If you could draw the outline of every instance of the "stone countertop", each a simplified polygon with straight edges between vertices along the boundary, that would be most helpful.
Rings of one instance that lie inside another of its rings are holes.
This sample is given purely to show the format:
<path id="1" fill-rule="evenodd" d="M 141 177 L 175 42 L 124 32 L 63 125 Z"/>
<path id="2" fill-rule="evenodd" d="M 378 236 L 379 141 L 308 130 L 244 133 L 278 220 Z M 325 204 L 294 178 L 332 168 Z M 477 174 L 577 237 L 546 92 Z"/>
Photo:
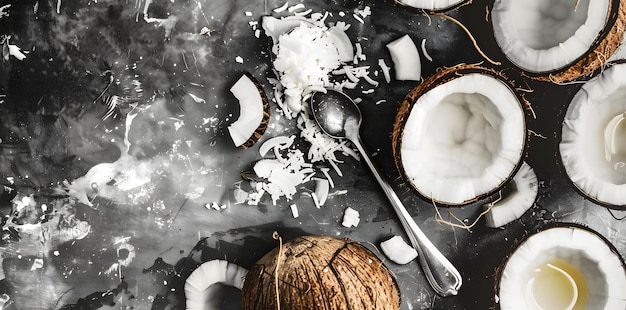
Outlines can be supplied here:
<path id="1" fill-rule="evenodd" d="M 0 63 L 0 181 L 4 189 L 0 198 L 3 232 L 0 248 L 3 271 L 0 292 L 9 298 L 6 309 L 184 309 L 184 279 L 201 263 L 216 258 L 229 260 L 247 268 L 278 244 L 271 236 L 275 230 L 286 240 L 311 233 L 343 237 L 374 245 L 394 235 L 405 236 L 377 183 L 362 163 L 347 156 L 339 166 L 344 176 L 331 172 L 335 186 L 325 206 L 316 209 L 309 195 L 313 186 L 305 183 L 290 202 L 283 198 L 274 205 L 267 196 L 256 206 L 235 203 L 232 190 L 242 182 L 241 171 L 248 171 L 260 157 L 257 144 L 250 149 L 235 149 L 226 129 L 239 115 L 237 102 L 228 89 L 245 71 L 257 78 L 272 100 L 270 41 L 260 30 L 260 17 L 271 14 L 286 1 L 210 0 L 64 1 L 60 0 L 0 1 L 0 7 L 7 6 L 0 20 L 0 35 L 11 44 L 19 47 L 26 57 L 20 60 L 10 55 Z M 402 294 L 402 309 L 486 309 L 494 305 L 494 273 L 517 239 L 551 221 L 578 222 L 598 231 L 612 242 L 623 257 L 626 253 L 626 235 L 622 232 L 624 212 L 607 210 L 580 195 L 570 183 L 559 162 L 557 149 L 561 118 L 568 103 L 581 85 L 562 86 L 524 80 L 507 62 L 495 45 L 485 11 L 488 2 L 480 0 L 447 14 L 463 22 L 477 39 L 484 52 L 504 64 L 497 68 L 523 86 L 534 90 L 525 96 L 533 104 L 528 116 L 529 140 L 526 161 L 535 169 L 541 185 L 535 205 L 519 219 L 499 229 L 486 228 L 483 219 L 467 231 L 437 222 L 433 205 L 405 188 L 394 164 L 390 137 L 398 105 L 416 82 L 398 81 L 385 82 L 381 75 L 373 77 L 381 83 L 375 88 L 364 83 L 347 94 L 360 99 L 364 119 L 361 133 L 366 146 L 419 225 L 462 274 L 464 284 L 458 296 L 442 298 L 433 293 L 416 261 L 403 266 L 385 261 L 396 277 Z M 352 26 L 346 31 L 353 43 L 358 42 L 367 58 L 360 63 L 379 71 L 378 59 L 392 63 L 385 44 L 407 33 L 418 44 L 424 43 L 432 62 L 423 57 L 422 77 L 430 76 L 439 68 L 465 63 L 486 63 L 463 30 L 445 18 L 421 15 L 386 1 L 311 0 L 301 2 L 313 12 L 330 12 L 329 21 L 344 21 Z M 272 101 L 272 118 L 262 141 L 272 136 L 297 134 L 296 120 L 285 118 Z M 453 221 L 451 214 L 471 224 L 483 209 L 477 205 L 439 210 L 443 220 Z M 361 212 L 359 227 L 345 228 L 340 224 L 346 206 Z M 300 217 L 292 218 L 290 204 L 298 204 Z M 226 207 L 222 211 L 205 207 L 213 203 Z M 372 15 L 358 17 L 369 6 Z"/>

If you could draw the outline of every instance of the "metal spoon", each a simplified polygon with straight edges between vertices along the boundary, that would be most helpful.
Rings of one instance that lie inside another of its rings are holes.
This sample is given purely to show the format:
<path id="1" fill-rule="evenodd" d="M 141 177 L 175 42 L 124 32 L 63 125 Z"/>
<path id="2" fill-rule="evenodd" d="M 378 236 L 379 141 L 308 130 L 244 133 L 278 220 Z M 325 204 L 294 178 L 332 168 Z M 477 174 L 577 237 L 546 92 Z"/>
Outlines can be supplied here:
<path id="1" fill-rule="evenodd" d="M 328 89 L 326 93 L 316 91 L 311 97 L 311 107 L 315 120 L 326 134 L 334 138 L 345 138 L 349 140 L 355 145 L 387 196 L 408 236 L 411 243 L 418 253 L 418 257 L 427 279 L 436 293 L 442 296 L 456 295 L 462 284 L 462 278 L 457 270 L 433 244 L 421 230 L 404 207 L 401 201 L 387 181 L 383 178 L 364 148 L 359 134 L 359 130 L 362 119 L 360 110 L 351 98 L 339 91 Z"/>

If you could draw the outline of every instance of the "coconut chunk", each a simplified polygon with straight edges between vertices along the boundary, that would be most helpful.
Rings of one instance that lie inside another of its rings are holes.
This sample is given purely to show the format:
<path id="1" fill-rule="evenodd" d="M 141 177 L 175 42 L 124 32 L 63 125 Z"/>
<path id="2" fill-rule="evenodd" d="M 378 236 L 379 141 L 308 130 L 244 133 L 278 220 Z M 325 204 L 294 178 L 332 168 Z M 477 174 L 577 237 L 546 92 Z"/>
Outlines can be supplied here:
<path id="1" fill-rule="evenodd" d="M 398 264 L 403 265 L 408 263 L 415 259 L 418 255 L 417 251 L 414 248 L 407 244 L 401 236 L 396 235 L 391 238 L 385 241 L 381 242 L 380 247 L 383 252 L 389 259 Z"/>
<path id="2" fill-rule="evenodd" d="M 401 37 L 387 44 L 387 47 L 390 53 L 394 65 L 395 77 L 398 80 L 408 80 L 419 81 L 421 78 L 421 63 L 418 50 L 415 44 L 408 34 Z"/>
<path id="3" fill-rule="evenodd" d="M 344 62 L 348 62 L 353 61 L 355 55 L 354 48 L 350 39 L 341 26 L 335 26 L 329 29 L 330 37 L 334 45 L 338 52 L 339 57 L 339 61 Z"/>
<path id="4" fill-rule="evenodd" d="M 538 182 L 537 177 L 533 169 L 524 161 L 518 171 L 511 181 L 510 185 L 514 189 L 498 201 L 494 202 L 492 207 L 488 204 L 483 206 L 484 209 L 491 209 L 485 216 L 486 226 L 494 228 L 500 227 L 521 217 L 534 203 L 538 194 Z"/>
<path id="5" fill-rule="evenodd" d="M 344 211 L 343 221 L 342 222 L 342 226 L 347 227 L 357 227 L 360 221 L 360 215 L 358 211 L 350 207 L 347 207 Z"/>
<path id="6" fill-rule="evenodd" d="M 299 212 L 298 208 L 296 204 L 291 204 L 290 207 L 290 209 L 292 213 L 293 218 L 298 218 L 299 216 Z"/>
<path id="7" fill-rule="evenodd" d="M 230 89 L 231 93 L 236 97 L 239 103 L 239 118 L 229 126 L 228 130 L 235 146 L 246 148 L 251 146 L 258 141 L 265 131 L 269 120 L 269 102 L 259 82 L 249 74 L 243 74 L 238 80 Z"/>

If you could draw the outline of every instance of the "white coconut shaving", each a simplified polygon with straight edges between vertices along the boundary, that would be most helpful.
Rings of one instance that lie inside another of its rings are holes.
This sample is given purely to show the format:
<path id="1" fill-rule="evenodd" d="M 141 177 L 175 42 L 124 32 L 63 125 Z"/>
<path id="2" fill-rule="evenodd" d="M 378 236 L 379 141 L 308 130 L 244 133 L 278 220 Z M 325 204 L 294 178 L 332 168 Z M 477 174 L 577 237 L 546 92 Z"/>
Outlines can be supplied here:
<path id="1" fill-rule="evenodd" d="M 324 22 L 329 13 L 311 13 L 309 18 L 296 14 L 294 9 L 294 15 L 279 19 L 269 16 L 263 18 L 262 25 L 266 35 L 270 36 L 274 42 L 272 49 L 274 56 L 273 66 L 278 77 L 275 81 L 275 99 L 281 110 L 288 118 L 296 117 L 303 109 L 303 104 L 312 92 L 328 88 L 340 89 L 344 88 L 355 89 L 361 79 L 376 87 L 379 83 L 369 76 L 369 71 L 367 67 L 359 67 L 359 72 L 354 72 L 352 67 L 348 70 L 342 69 L 350 63 L 354 64 L 367 59 L 359 42 L 353 44 L 345 32 L 351 26 L 342 21 L 338 21 L 331 27 L 326 26 Z M 369 16 L 370 9 L 366 8 L 358 14 L 363 18 Z M 305 6 L 298 6 L 299 11 Z"/>

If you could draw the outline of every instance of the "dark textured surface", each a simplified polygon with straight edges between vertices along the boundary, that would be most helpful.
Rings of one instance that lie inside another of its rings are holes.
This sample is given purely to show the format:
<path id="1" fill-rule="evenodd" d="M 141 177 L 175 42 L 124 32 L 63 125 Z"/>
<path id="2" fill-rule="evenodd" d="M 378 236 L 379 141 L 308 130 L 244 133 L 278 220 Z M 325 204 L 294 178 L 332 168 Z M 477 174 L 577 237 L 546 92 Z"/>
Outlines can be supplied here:
<path id="1" fill-rule="evenodd" d="M 332 196 L 322 209 L 316 209 L 308 196 L 297 194 L 293 202 L 281 200 L 276 207 L 266 197 L 259 206 L 233 205 L 231 192 L 241 173 L 260 157 L 255 146 L 246 150 L 233 147 L 226 127 L 238 117 L 238 105 L 228 90 L 243 72 L 250 72 L 265 88 L 271 98 L 269 42 L 263 34 L 257 39 L 249 23 L 285 3 L 281 1 L 216 0 L 178 1 L 155 0 L 146 8 L 146 1 L 100 1 L 0 0 L 0 7 L 9 3 L 8 16 L 0 17 L 0 35 L 11 35 L 10 42 L 29 52 L 22 62 L 13 57 L 0 62 L 0 183 L 6 186 L 0 198 L 3 228 L 0 252 L 4 274 L 0 290 L 10 296 L 9 309 L 184 309 L 184 280 L 200 262 L 223 257 L 247 268 L 278 244 L 271 236 L 275 230 L 286 240 L 307 234 L 326 234 L 376 244 L 402 231 L 385 198 L 364 164 L 347 157 L 341 167 L 344 177 L 333 176 L 336 190 L 348 190 L 347 194 Z M 459 270 L 465 283 L 457 297 L 439 298 L 431 291 L 416 261 L 404 266 L 386 264 L 398 277 L 403 309 L 485 309 L 494 304 L 494 271 L 517 239 L 548 221 L 572 221 L 587 225 L 605 236 L 626 256 L 626 233 L 622 232 L 624 212 L 607 210 L 585 199 L 571 186 L 560 165 L 557 150 L 559 128 L 566 106 L 581 85 L 560 86 L 525 80 L 508 64 L 493 42 L 489 22 L 485 20 L 485 1 L 477 1 L 448 14 L 464 22 L 490 57 L 503 62 L 497 68 L 516 81 L 518 87 L 534 89 L 524 96 L 533 104 L 526 123 L 532 132 L 526 158 L 540 179 L 540 195 L 536 203 L 522 218 L 500 229 L 486 228 L 482 219 L 470 232 L 436 223 L 434 207 L 403 187 L 392 158 L 390 137 L 398 105 L 415 82 L 383 81 L 373 94 L 364 95 L 357 89 L 348 94 L 364 99 L 360 105 L 363 115 L 362 135 L 364 142 L 423 230 Z M 484 61 L 463 31 L 451 22 L 438 17 L 419 16 L 387 1 L 342 1 L 316 0 L 302 2 L 316 12 L 328 11 L 353 26 L 347 31 L 353 42 L 360 42 L 368 58 L 364 63 L 376 68 L 379 57 L 392 64 L 384 44 L 407 33 L 418 45 L 424 37 L 432 62 L 423 58 L 423 77 L 443 66 Z M 265 137 L 294 133 L 295 121 L 272 117 Z M 84 202 L 68 198 L 62 189 L 63 181 L 86 180 Z M 356 228 L 342 228 L 340 220 L 347 205 L 361 212 L 361 224 Z M 481 211 L 475 206 L 449 210 L 458 217 L 472 222 Z M 89 169 L 100 163 L 110 163 L 115 176 L 89 175 Z M 178 17 L 170 32 L 145 18 L 165 18 Z M 12 197 L 32 196 L 36 205 L 17 210 Z M 355 9 L 372 8 L 363 25 L 351 16 Z M 203 205 L 213 202 L 229 205 L 223 212 L 208 209 Z M 117 96 L 119 105 L 106 120 L 111 96 Z M 294 220 L 287 206 L 297 202 L 301 217 Z M 129 113 L 137 113 L 130 129 L 126 127 Z M 87 235 L 79 239 L 80 227 L 90 226 Z M 211 30 L 210 35 L 197 35 L 204 26 Z M 192 93 L 206 102 L 197 102 L 185 94 Z M 447 211 L 442 208 L 443 218 L 451 221 Z M 125 136 L 131 144 L 127 151 L 124 141 Z"/>

